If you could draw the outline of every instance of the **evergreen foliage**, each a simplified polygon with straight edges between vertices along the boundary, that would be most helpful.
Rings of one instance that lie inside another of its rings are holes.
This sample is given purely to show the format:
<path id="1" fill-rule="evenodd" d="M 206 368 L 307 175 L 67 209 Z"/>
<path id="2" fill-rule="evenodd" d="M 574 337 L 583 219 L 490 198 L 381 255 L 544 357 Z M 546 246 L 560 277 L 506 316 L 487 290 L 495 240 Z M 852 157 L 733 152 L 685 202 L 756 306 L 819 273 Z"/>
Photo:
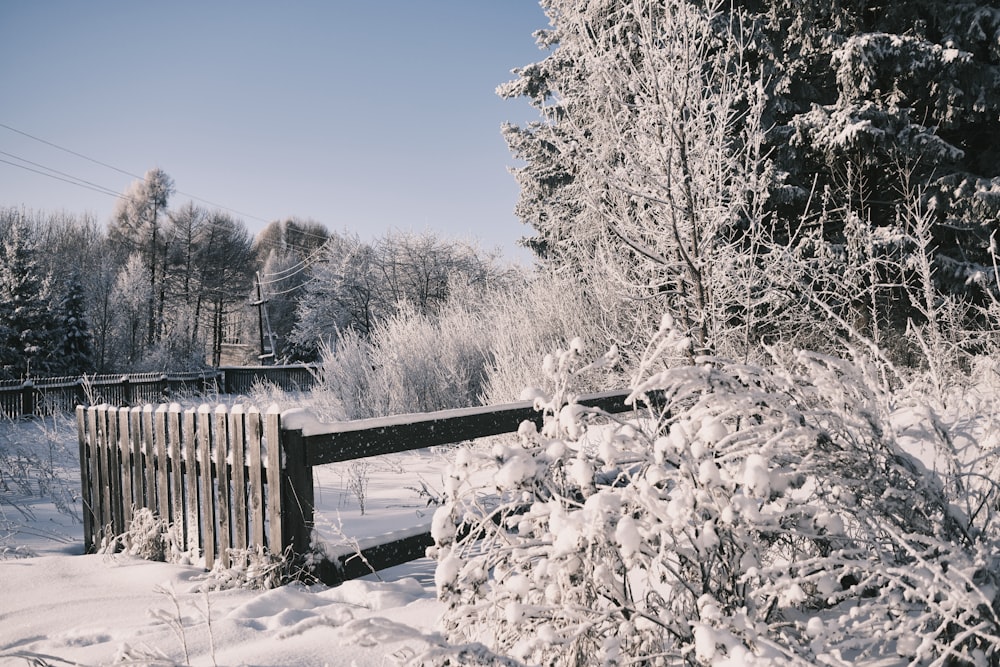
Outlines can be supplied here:
<path id="1" fill-rule="evenodd" d="M 49 279 L 41 274 L 36 255 L 37 250 L 27 227 L 21 219 L 13 221 L 0 245 L 0 336 L 0 372 L 9 377 L 18 378 L 47 373 L 51 364 L 57 325 L 50 308 L 51 292 Z"/>
<path id="2" fill-rule="evenodd" d="M 58 307 L 59 323 L 59 330 L 61 341 L 55 362 L 59 373 L 69 376 L 75 376 L 94 371 L 92 336 L 89 326 L 86 311 L 86 297 L 83 286 L 78 277 L 73 275 L 65 287 L 65 294 Z"/>

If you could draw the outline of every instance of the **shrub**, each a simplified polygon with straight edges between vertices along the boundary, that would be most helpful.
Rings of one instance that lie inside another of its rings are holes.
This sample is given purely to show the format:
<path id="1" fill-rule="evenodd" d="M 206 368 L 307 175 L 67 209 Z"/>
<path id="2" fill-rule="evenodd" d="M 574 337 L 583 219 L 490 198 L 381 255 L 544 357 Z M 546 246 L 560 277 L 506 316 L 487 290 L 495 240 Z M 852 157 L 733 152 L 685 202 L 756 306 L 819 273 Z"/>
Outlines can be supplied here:
<path id="1" fill-rule="evenodd" d="M 450 641 L 482 641 L 493 650 L 532 664 L 779 664 L 868 663 L 902 659 L 927 664 L 995 664 L 1000 657 L 1000 589 L 997 585 L 1000 547 L 994 509 L 998 491 L 981 462 L 996 462 L 996 451 L 957 455 L 942 421 L 928 410 L 896 407 L 863 363 L 803 351 L 758 367 L 705 356 L 686 366 L 664 369 L 656 360 L 687 344 L 665 318 L 632 385 L 637 419 L 621 422 L 575 404 L 560 390 L 538 399 L 548 415 L 541 433 L 526 423 L 517 445 L 462 453 L 450 470 L 449 500 L 434 517 L 437 594 L 446 605 L 443 628 Z M 558 389 L 568 385 L 579 362 L 571 349 L 546 364 Z M 667 409 L 654 408 L 647 399 L 655 391 L 666 397 Z M 908 453 L 919 448 L 932 467 Z"/>

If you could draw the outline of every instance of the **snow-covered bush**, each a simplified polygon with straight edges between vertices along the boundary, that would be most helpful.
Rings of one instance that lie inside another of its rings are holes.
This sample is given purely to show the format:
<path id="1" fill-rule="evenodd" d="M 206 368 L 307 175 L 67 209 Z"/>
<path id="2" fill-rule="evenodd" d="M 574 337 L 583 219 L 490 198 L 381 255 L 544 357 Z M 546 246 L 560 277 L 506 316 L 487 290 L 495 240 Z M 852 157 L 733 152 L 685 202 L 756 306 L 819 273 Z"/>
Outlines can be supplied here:
<path id="1" fill-rule="evenodd" d="M 545 383 L 537 365 L 551 348 L 569 344 L 571 327 L 582 326 L 589 331 L 597 331 L 595 309 L 573 285 L 557 277 L 540 274 L 514 288 L 453 285 L 450 296 L 435 314 L 427 314 L 402 303 L 394 314 L 374 325 L 368 340 L 352 329 L 338 334 L 335 346 L 326 346 L 321 353 L 320 389 L 313 392 L 312 403 L 317 412 L 330 419 L 352 419 L 517 401 L 523 386 Z M 604 387 L 608 375 L 577 376 L 575 387 L 581 391 L 594 391 Z"/>
<path id="2" fill-rule="evenodd" d="M 351 330 L 340 335 L 336 349 L 328 348 L 323 352 L 321 388 L 333 402 L 339 404 L 344 417 L 351 419 L 415 412 L 424 412 L 476 404 L 480 397 L 489 358 L 488 333 L 484 331 L 485 323 L 474 305 L 470 307 L 456 301 L 449 301 L 436 316 L 423 313 L 403 303 L 397 312 L 375 325 L 367 342 Z"/>
<path id="3" fill-rule="evenodd" d="M 600 321 L 605 314 L 593 299 L 589 298 L 576 276 L 568 277 L 539 269 L 521 289 L 496 290 L 485 296 L 491 344 L 491 361 L 484 390 L 484 404 L 498 404 L 517 401 L 525 387 L 543 385 L 547 378 L 538 366 L 547 353 L 559 347 L 565 348 L 576 336 L 583 336 L 586 348 L 594 347 L 601 328 Z M 602 374 L 576 378 L 580 391 L 596 391 L 603 388 L 620 388 L 624 379 L 615 377 L 613 369 L 603 368 Z"/>
<path id="4" fill-rule="evenodd" d="M 103 547 L 103 552 L 112 554 L 121 551 L 133 556 L 147 560 L 165 562 L 177 549 L 173 542 L 170 527 L 166 521 L 161 519 L 152 511 L 146 508 L 138 508 L 134 513 L 127 530 L 122 534 L 111 539 Z"/>
<path id="5" fill-rule="evenodd" d="M 309 576 L 300 559 L 295 558 L 290 547 L 280 553 L 273 553 L 263 547 L 258 546 L 250 549 L 229 549 L 230 567 L 224 567 L 221 560 L 217 560 L 213 569 L 204 576 L 204 589 L 211 590 L 245 589 L 256 590 L 269 590 L 296 581 L 311 581 Z"/>
<path id="6" fill-rule="evenodd" d="M 690 365 L 668 368 L 659 360 L 688 344 L 666 317 L 633 382 L 634 417 L 624 422 L 574 404 L 564 388 L 579 364 L 579 349 L 560 352 L 545 361 L 558 389 L 535 400 L 547 413 L 541 433 L 526 422 L 516 446 L 497 445 L 491 452 L 463 451 L 449 471 L 449 501 L 435 513 L 434 529 L 438 595 L 447 606 L 442 625 L 450 641 L 481 641 L 494 650 L 530 664 L 885 664 L 995 664 L 1000 657 L 1000 542 L 995 521 L 998 492 L 990 477 L 996 451 L 958 454 L 944 425 L 927 407 L 895 406 L 864 362 L 805 352 L 775 358 L 766 368 L 702 356 Z"/>

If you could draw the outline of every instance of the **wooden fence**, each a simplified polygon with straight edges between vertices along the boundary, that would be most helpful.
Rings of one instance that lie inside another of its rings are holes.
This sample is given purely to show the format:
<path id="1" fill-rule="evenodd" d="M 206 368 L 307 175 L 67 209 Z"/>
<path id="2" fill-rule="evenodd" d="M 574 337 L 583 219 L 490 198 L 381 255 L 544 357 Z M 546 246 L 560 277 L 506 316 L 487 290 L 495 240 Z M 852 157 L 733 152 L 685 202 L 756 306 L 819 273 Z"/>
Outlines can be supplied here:
<path id="1" fill-rule="evenodd" d="M 24 416 L 46 416 L 62 413 L 71 413 L 76 405 L 106 404 L 121 406 L 164 402 L 177 395 L 248 394 L 257 383 L 271 383 L 286 391 L 308 390 L 315 382 L 315 367 L 304 365 L 289 366 L 225 367 L 197 372 L 100 375 L 80 377 L 37 378 L 24 381 L 0 382 L 0 416 L 12 419 Z"/>
<path id="2" fill-rule="evenodd" d="M 104 405 L 77 409 L 81 470 L 85 551 L 92 552 L 104 541 L 128 531 L 137 510 L 145 508 L 170 525 L 176 544 L 204 555 L 206 567 L 211 569 L 217 557 L 228 567 L 231 551 L 284 544 L 280 495 L 269 487 L 268 470 L 280 470 L 280 447 L 270 445 L 277 442 L 278 413 L 263 415 L 255 409 L 201 407 L 182 411 L 176 406 L 117 408 Z"/>
<path id="3" fill-rule="evenodd" d="M 92 552 L 103 540 L 127 531 L 136 508 L 146 507 L 171 524 L 177 542 L 204 554 L 207 569 L 218 559 L 228 566 L 231 550 L 264 547 L 275 553 L 289 548 L 296 554 L 308 554 L 314 521 L 313 466 L 413 450 L 517 431 L 524 420 L 541 425 L 542 415 L 528 402 L 323 425 L 322 433 L 311 426 L 303 429 L 301 416 L 224 408 L 179 411 L 166 406 L 137 408 L 77 407 L 86 549 Z M 316 564 L 313 574 L 329 584 L 340 581 L 421 557 L 433 541 L 429 531 L 363 549 L 363 560 L 344 555 L 335 561 Z M 623 402 L 629 392 L 608 392 L 579 398 L 579 404 L 613 413 L 633 410 Z"/>

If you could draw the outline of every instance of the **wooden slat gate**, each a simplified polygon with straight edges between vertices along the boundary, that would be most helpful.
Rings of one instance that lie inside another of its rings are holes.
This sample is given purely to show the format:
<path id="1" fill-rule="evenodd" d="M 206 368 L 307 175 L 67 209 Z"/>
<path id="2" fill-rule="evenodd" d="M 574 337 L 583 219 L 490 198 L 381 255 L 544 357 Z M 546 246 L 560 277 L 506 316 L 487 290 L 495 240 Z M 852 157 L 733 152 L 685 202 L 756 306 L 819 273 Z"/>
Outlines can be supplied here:
<path id="1" fill-rule="evenodd" d="M 281 474 L 268 476 L 268 471 L 280 469 L 281 459 L 278 432 L 279 415 L 275 412 L 263 415 L 254 408 L 248 410 L 204 407 L 182 411 L 176 406 L 121 408 L 105 406 L 77 407 L 85 549 L 89 553 L 129 529 L 136 511 L 145 507 L 170 526 L 174 543 L 182 550 L 195 550 L 204 555 L 206 568 L 212 568 L 218 558 L 224 567 L 229 567 L 231 552 L 261 547 L 279 551 L 287 541 L 282 533 L 281 491 L 268 482 L 281 479 Z"/>

